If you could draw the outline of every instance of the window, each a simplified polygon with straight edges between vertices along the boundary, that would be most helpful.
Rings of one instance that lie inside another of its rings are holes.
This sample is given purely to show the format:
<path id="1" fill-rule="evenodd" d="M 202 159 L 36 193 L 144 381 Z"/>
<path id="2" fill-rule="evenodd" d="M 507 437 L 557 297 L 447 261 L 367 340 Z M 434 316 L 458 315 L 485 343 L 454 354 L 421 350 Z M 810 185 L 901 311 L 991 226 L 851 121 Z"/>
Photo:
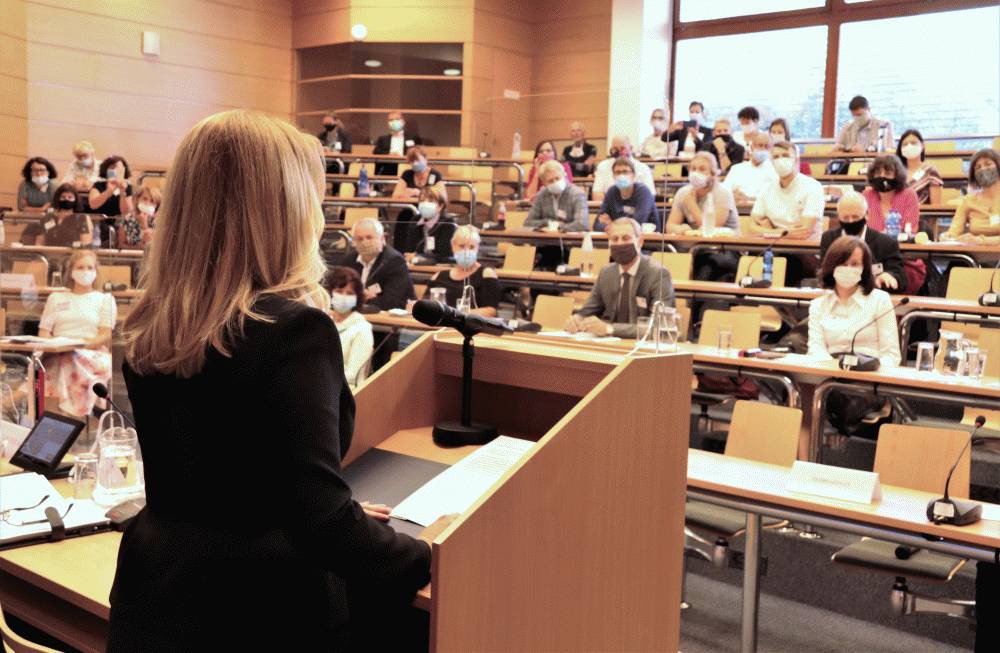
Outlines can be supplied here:
<path id="1" fill-rule="evenodd" d="M 687 22 L 709 20 L 738 16 L 790 11 L 811 8 L 823 7 L 827 0 L 758 0 L 751 2 L 744 0 L 680 0 L 680 21 Z"/>
<path id="2" fill-rule="evenodd" d="M 677 43 L 674 91 L 676 119 L 686 119 L 688 104 L 695 99 L 704 103 L 710 126 L 715 119 L 725 117 L 732 119 L 734 131 L 740 129 L 735 114 L 745 105 L 755 106 L 761 114 L 761 127 L 765 128 L 774 118 L 781 117 L 787 119 L 793 138 L 820 137 L 822 128 L 827 29 L 824 25 L 802 28 L 682 40 Z M 781 62 L 781 66 L 762 66 L 756 64 L 769 61 Z"/>
<path id="3" fill-rule="evenodd" d="M 1000 7 L 983 8 L 843 24 L 841 31 L 836 108 L 838 126 L 850 119 L 848 104 L 853 95 L 864 95 L 869 101 L 874 116 L 892 121 L 896 136 L 913 126 L 926 135 L 951 134 L 1000 134 Z"/>

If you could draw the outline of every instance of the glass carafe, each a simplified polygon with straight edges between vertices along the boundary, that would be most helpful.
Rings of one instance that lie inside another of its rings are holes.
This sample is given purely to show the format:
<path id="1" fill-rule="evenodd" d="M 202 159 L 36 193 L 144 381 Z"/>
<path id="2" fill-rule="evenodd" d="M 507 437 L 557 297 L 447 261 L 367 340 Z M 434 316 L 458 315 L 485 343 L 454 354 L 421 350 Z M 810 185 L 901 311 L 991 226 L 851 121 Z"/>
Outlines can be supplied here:
<path id="1" fill-rule="evenodd" d="M 93 499 L 97 504 L 110 507 L 126 501 L 144 496 L 144 473 L 141 452 L 135 429 L 120 426 L 112 426 L 100 432 L 97 439 L 98 467 L 97 478 L 93 493 Z"/>

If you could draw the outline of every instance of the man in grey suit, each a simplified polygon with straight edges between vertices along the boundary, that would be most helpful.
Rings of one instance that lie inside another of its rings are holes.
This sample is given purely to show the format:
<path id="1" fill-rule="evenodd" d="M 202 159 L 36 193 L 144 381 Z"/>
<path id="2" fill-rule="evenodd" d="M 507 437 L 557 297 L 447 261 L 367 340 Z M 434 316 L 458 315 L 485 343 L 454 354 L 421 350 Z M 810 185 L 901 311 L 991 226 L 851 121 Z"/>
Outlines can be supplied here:
<path id="1" fill-rule="evenodd" d="M 604 267 L 597 278 L 589 298 L 579 312 L 572 315 L 565 328 L 570 333 L 585 331 L 601 336 L 613 335 L 624 338 L 635 338 L 637 317 L 650 316 L 650 310 L 656 301 L 662 301 L 669 306 L 674 306 L 674 293 L 669 272 L 649 257 L 641 254 L 643 236 L 639 225 L 634 219 L 622 217 L 613 221 L 607 230 L 610 252 L 615 264 Z"/>

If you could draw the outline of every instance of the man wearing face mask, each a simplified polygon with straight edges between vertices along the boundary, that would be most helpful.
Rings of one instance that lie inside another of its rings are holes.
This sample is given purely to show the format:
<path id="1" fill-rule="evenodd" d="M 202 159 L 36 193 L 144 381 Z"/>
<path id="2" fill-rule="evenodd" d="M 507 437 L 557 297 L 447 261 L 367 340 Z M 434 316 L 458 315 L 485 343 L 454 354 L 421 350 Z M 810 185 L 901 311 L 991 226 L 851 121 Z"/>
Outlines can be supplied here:
<path id="1" fill-rule="evenodd" d="M 365 302 L 373 304 L 382 310 L 405 307 L 407 300 L 416 298 L 405 259 L 401 253 L 386 244 L 383 225 L 376 218 L 365 218 L 357 222 L 352 229 L 352 241 L 356 254 L 347 259 L 346 264 L 358 272 L 362 280 Z"/>
<path id="2" fill-rule="evenodd" d="M 640 156 L 654 158 L 652 159 L 663 160 L 676 153 L 677 147 L 677 142 L 664 142 L 661 137 L 666 133 L 668 125 L 665 110 L 657 108 L 652 113 L 650 119 L 650 125 L 653 131 L 651 135 L 647 136 L 640 148 Z"/>
<path id="3" fill-rule="evenodd" d="M 894 141 L 891 122 L 878 119 L 872 116 L 867 99 L 861 95 L 853 97 L 849 104 L 849 109 L 853 119 L 843 126 L 834 149 L 851 152 L 893 151 Z"/>
<path id="4" fill-rule="evenodd" d="M 675 122 L 661 137 L 665 142 L 677 142 L 677 154 L 691 156 L 710 140 L 712 135 L 712 130 L 704 126 L 706 121 L 704 108 L 701 102 L 694 101 L 689 104 L 690 120 L 682 122 Z"/>
<path id="5" fill-rule="evenodd" d="M 773 144 L 771 151 L 772 164 L 779 177 L 778 182 L 767 185 L 757 198 L 751 211 L 750 231 L 757 234 L 776 235 L 787 229 L 787 239 L 810 239 L 819 237 L 820 219 L 825 207 L 822 186 L 818 181 L 798 172 L 798 155 L 796 147 L 788 141 L 780 141 Z"/>
<path id="6" fill-rule="evenodd" d="M 715 122 L 713 133 L 713 141 L 702 145 L 702 151 L 707 151 L 715 156 L 720 168 L 727 173 L 734 164 L 743 163 L 745 156 L 745 150 L 742 144 L 737 143 L 732 133 L 731 122 L 727 119 L 720 119 Z"/>
<path id="7" fill-rule="evenodd" d="M 323 131 L 319 132 L 317 135 L 327 154 L 348 153 L 352 152 L 352 144 L 350 136 L 348 132 L 344 130 L 343 125 L 339 118 L 333 114 L 325 114 L 322 119 Z"/>
<path id="8" fill-rule="evenodd" d="M 598 202 L 603 201 L 605 194 L 615 183 L 613 168 L 616 159 L 622 157 L 632 160 L 635 170 L 635 178 L 636 182 L 645 186 L 652 192 L 655 198 L 656 190 L 651 169 L 644 163 L 633 158 L 631 142 L 627 136 L 617 135 L 612 139 L 608 158 L 598 164 L 594 174 L 594 181 L 591 193 L 591 199 Z"/>
<path id="9" fill-rule="evenodd" d="M 849 191 L 842 196 L 836 206 L 840 227 L 823 232 L 820 245 L 820 260 L 824 258 L 832 243 L 844 235 L 856 237 L 864 242 L 871 252 L 872 264 L 871 269 L 875 287 L 890 292 L 906 292 L 908 283 L 897 239 L 869 227 L 866 223 L 867 203 L 864 197 L 855 191 Z"/>
<path id="10" fill-rule="evenodd" d="M 378 137 L 374 143 L 373 154 L 380 155 L 391 155 L 402 157 L 406 155 L 407 150 L 415 145 L 422 145 L 423 141 L 418 134 L 405 132 L 405 119 L 399 110 L 388 113 L 388 126 L 390 133 Z M 378 163 L 375 168 L 375 175 L 396 175 L 398 167 L 396 163 Z"/>
<path id="11" fill-rule="evenodd" d="M 771 152 L 772 142 L 770 136 L 764 132 L 758 132 L 750 138 L 750 160 L 735 164 L 731 167 L 722 185 L 731 191 L 738 205 L 751 205 L 767 185 L 778 181 L 778 175 L 771 162 Z"/>
<path id="12" fill-rule="evenodd" d="M 602 269 L 585 304 L 578 313 L 573 314 L 564 329 L 571 333 L 583 331 L 602 336 L 612 335 L 624 338 L 637 338 L 636 323 L 639 317 L 648 316 L 655 302 L 662 301 L 668 306 L 674 306 L 674 293 L 669 272 L 649 257 L 642 254 L 642 233 L 639 224 L 630 218 L 618 218 L 608 227 L 607 232 L 611 256 L 616 264 L 606 266 Z"/>
<path id="13" fill-rule="evenodd" d="M 68 247 L 75 246 L 90 246 L 93 240 L 93 226 L 89 214 L 75 213 L 76 195 L 74 188 L 71 184 L 66 183 L 59 186 L 54 193 L 54 208 L 41 220 L 28 224 L 21 235 L 21 243 L 25 245 L 39 245 Z"/>
<path id="14" fill-rule="evenodd" d="M 741 146 L 746 147 L 753 136 L 759 132 L 759 126 L 760 116 L 758 110 L 752 106 L 745 106 L 738 112 L 737 117 L 740 126 L 740 130 L 733 135 L 733 140 Z"/>
<path id="15" fill-rule="evenodd" d="M 634 160 L 621 157 L 614 162 L 613 169 L 615 184 L 606 194 L 602 203 L 597 221 L 594 225 L 594 231 L 603 231 L 613 220 L 624 217 L 632 218 L 644 228 L 647 223 L 652 231 L 662 231 L 662 226 L 653 195 L 645 186 L 636 183 Z"/>
<path id="16" fill-rule="evenodd" d="M 560 231 L 569 232 L 578 232 L 586 229 L 587 219 L 587 206 L 585 194 L 577 187 L 567 183 L 564 169 L 561 163 L 553 159 L 542 164 L 539 169 L 539 177 L 542 189 L 535 197 L 531 208 L 524 224 L 527 228 L 547 227 L 550 222 L 558 222 Z"/>

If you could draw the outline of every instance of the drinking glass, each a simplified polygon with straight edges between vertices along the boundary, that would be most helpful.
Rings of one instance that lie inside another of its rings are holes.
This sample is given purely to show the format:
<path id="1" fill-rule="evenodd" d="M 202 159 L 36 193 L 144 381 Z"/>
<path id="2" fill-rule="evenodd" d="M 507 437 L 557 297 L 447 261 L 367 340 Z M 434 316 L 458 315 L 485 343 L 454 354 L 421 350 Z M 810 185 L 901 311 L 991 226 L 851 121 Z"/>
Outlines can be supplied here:
<path id="1" fill-rule="evenodd" d="M 82 500 L 92 499 L 97 480 L 99 460 L 97 454 L 90 452 L 81 452 L 75 456 L 75 461 L 69 477 L 70 482 L 73 486 L 73 498 Z"/>
<path id="2" fill-rule="evenodd" d="M 650 326 L 652 322 L 652 318 L 649 316 L 641 316 L 637 318 L 636 327 L 636 339 L 649 341 L 648 337 L 650 334 Z"/>
<path id="3" fill-rule="evenodd" d="M 447 302 L 446 298 L 447 292 L 445 288 L 437 287 L 430 289 L 430 299 L 434 301 L 438 302 L 442 304 L 446 304 Z"/>
<path id="4" fill-rule="evenodd" d="M 934 343 L 930 342 L 920 342 L 918 345 L 915 370 L 923 372 L 930 372 L 934 370 Z"/>
<path id="5" fill-rule="evenodd" d="M 967 347 L 963 352 L 965 359 L 965 374 L 969 377 L 977 380 L 981 378 L 983 372 L 980 361 L 980 350 L 976 347 Z"/>
<path id="6" fill-rule="evenodd" d="M 727 354 L 731 353 L 733 336 L 733 330 L 731 325 L 720 326 L 718 333 L 718 343 L 717 348 L 719 353 L 723 354 Z"/>
<path id="7" fill-rule="evenodd" d="M 659 343 L 663 351 L 669 351 L 676 352 L 680 333 L 681 320 L 681 316 L 675 309 L 667 308 L 659 316 L 658 322 L 659 338 Z"/>

